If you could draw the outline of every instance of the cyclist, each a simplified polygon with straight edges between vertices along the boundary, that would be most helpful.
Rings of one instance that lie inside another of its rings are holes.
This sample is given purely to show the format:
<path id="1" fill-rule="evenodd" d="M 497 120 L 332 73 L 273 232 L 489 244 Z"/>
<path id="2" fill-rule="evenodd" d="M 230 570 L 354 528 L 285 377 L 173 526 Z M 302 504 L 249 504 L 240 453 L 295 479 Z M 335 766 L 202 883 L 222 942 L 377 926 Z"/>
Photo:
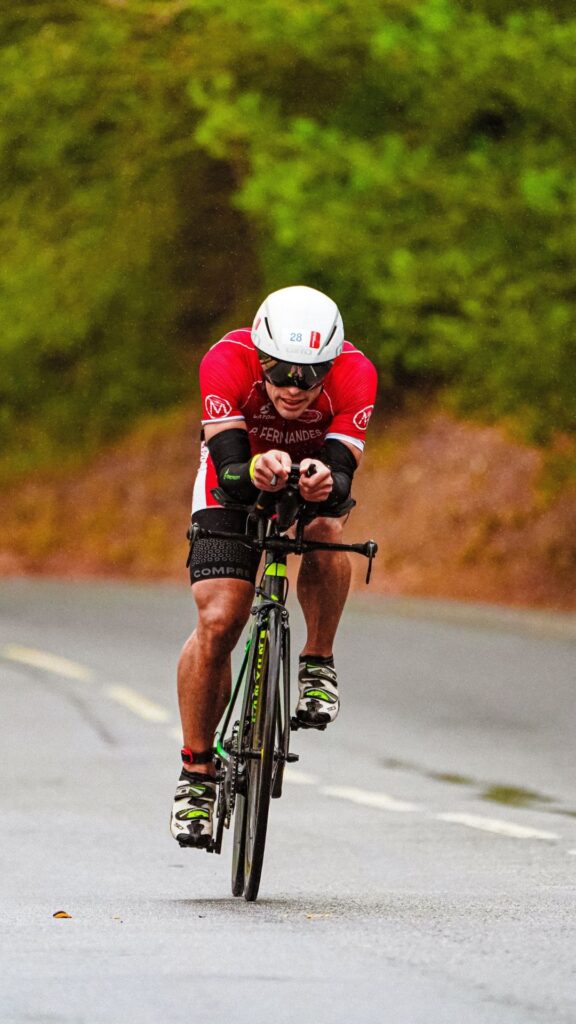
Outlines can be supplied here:
<path id="1" fill-rule="evenodd" d="M 202 527 L 219 531 L 244 532 L 246 513 L 221 506 L 211 492 L 218 486 L 239 503 L 252 504 L 259 490 L 276 493 L 284 487 L 292 462 L 300 462 L 300 493 L 305 502 L 318 503 L 317 517 L 305 528 L 308 539 L 340 542 L 344 520 L 337 515 L 350 493 L 352 478 L 362 456 L 366 429 L 375 400 L 376 372 L 371 362 L 345 338 L 342 320 L 336 304 L 327 295 L 306 286 L 291 286 L 270 294 L 260 306 L 252 327 L 229 332 L 207 352 L 199 368 L 203 410 L 200 464 L 194 487 L 192 519 Z M 199 538 L 192 549 L 190 567 L 192 591 L 197 607 L 197 627 L 183 647 L 178 668 L 178 693 L 183 732 L 182 767 L 171 818 L 171 833 L 182 846 L 206 847 L 210 843 L 216 789 L 211 745 L 214 732 L 228 701 L 231 687 L 230 657 L 252 607 L 259 557 L 241 542 Z M 299 697 L 295 713 L 303 727 L 324 728 L 336 718 L 340 705 L 332 645 L 349 588 L 351 567 L 346 553 L 325 551 L 303 555 L 296 589 L 305 619 L 308 635 L 299 662 Z M 314 475 L 305 475 L 313 462 Z"/>

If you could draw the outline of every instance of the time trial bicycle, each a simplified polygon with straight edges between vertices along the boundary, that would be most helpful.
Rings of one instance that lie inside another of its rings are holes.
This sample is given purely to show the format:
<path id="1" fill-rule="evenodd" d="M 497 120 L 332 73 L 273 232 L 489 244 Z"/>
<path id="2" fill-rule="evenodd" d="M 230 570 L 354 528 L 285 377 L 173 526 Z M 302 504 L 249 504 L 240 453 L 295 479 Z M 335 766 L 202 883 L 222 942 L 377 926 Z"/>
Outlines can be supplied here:
<path id="1" fill-rule="evenodd" d="M 300 464 L 293 464 L 285 488 L 279 493 L 261 492 L 251 509 L 234 504 L 220 488 L 213 492 L 221 504 L 247 511 L 246 533 L 236 533 L 208 530 L 192 524 L 188 533 L 191 549 L 197 538 L 216 538 L 236 540 L 265 555 L 265 562 L 255 601 L 241 666 L 225 712 L 214 738 L 216 777 L 219 783 L 214 837 L 207 851 L 220 854 L 224 829 L 233 823 L 232 894 L 250 901 L 257 899 L 263 866 L 270 801 L 281 797 L 285 765 L 299 760 L 298 755 L 290 751 L 290 732 L 306 726 L 290 715 L 290 626 L 286 602 L 288 591 L 287 556 L 323 550 L 355 552 L 369 558 L 365 582 L 369 582 L 377 545 L 372 539 L 364 543 L 348 544 L 305 540 L 304 527 L 317 515 L 316 506 L 303 502 L 299 490 Z M 356 502 L 350 499 L 331 513 L 340 516 L 349 512 Z M 311 476 L 316 470 L 312 464 L 306 473 Z M 286 535 L 295 524 L 294 536 Z"/>

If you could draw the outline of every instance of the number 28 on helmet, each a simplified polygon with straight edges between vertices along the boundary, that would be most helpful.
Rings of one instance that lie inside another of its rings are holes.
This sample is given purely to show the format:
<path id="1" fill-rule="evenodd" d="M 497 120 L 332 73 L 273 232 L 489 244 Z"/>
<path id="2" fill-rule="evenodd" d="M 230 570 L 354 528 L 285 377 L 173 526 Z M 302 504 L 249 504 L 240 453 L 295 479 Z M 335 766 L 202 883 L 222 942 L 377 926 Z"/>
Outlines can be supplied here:
<path id="1" fill-rule="evenodd" d="M 291 286 L 271 293 L 261 305 L 255 317 L 251 336 L 258 353 L 264 376 L 270 383 L 278 387 L 297 387 L 303 390 L 309 390 L 319 385 L 330 370 L 335 358 L 341 353 L 344 339 L 343 323 L 338 308 L 332 299 L 315 289 L 305 286 Z"/>

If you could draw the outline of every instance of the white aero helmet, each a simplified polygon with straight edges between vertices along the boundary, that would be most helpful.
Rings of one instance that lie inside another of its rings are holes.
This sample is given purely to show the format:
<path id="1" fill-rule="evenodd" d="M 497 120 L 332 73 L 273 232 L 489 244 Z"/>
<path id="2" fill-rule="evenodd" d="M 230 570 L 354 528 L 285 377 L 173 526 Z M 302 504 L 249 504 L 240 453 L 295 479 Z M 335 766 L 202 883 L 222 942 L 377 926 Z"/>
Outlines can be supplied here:
<path id="1" fill-rule="evenodd" d="M 271 293 L 261 305 L 254 320 L 251 337 L 260 357 L 265 377 L 275 386 L 297 386 L 303 389 L 309 389 L 319 384 L 330 368 L 335 358 L 341 353 L 344 339 L 344 328 L 338 308 L 334 301 L 320 291 L 306 286 L 290 286 Z"/>

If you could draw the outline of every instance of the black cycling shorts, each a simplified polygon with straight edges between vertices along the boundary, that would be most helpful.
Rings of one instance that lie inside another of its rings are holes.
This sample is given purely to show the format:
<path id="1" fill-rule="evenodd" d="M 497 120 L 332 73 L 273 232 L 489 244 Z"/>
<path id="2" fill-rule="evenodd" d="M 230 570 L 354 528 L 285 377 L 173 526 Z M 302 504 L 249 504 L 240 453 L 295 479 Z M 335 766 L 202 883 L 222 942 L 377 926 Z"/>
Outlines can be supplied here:
<path id="1" fill-rule="evenodd" d="M 255 585 L 260 559 L 260 554 L 238 540 L 208 539 L 196 539 L 192 549 L 190 564 L 190 579 L 192 584 L 203 580 L 225 578 L 241 579 Z M 245 533 L 246 513 L 238 510 L 219 507 L 201 509 L 193 513 L 192 521 L 205 529 L 241 533 Z"/>

